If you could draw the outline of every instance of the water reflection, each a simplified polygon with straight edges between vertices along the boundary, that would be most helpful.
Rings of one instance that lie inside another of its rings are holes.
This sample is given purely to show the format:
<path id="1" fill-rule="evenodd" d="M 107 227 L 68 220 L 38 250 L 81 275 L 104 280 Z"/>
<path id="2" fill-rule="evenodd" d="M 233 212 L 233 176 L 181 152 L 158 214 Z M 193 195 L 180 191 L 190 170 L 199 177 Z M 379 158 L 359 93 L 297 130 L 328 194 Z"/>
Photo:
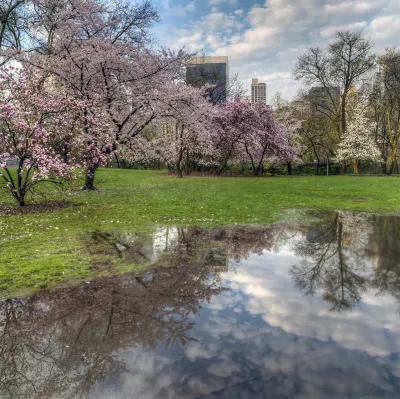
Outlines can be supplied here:
<path id="1" fill-rule="evenodd" d="M 331 306 L 331 310 L 347 310 L 353 308 L 362 301 L 362 294 L 369 289 L 375 289 L 377 294 L 391 293 L 395 298 L 400 299 L 400 222 L 400 218 L 336 212 L 331 214 L 327 214 L 323 220 L 308 228 L 306 235 L 296 240 L 293 246 L 294 252 L 301 260 L 300 265 L 294 265 L 290 272 L 297 287 L 307 295 L 313 294 L 320 292 L 323 297 Z"/>
<path id="2" fill-rule="evenodd" d="M 305 238 L 298 239 L 294 247 L 295 254 L 302 259 L 301 265 L 292 267 L 291 274 L 297 286 L 307 294 L 314 294 L 320 289 L 325 300 L 331 304 L 331 310 L 337 310 L 350 309 L 360 302 L 362 293 L 366 290 L 368 277 L 366 273 L 366 266 L 363 254 L 365 242 L 364 236 L 369 225 L 365 222 L 367 217 L 342 214 L 338 212 L 332 216 L 321 225 L 309 228 Z"/>
<path id="3" fill-rule="evenodd" d="M 84 239 L 85 247 L 97 260 L 92 268 L 112 268 L 114 262 L 130 265 L 153 264 L 143 275 L 128 274 L 112 278 L 102 278 L 73 287 L 38 293 L 29 298 L 0 301 L 0 398 L 7 398 L 227 398 L 337 398 L 371 396 L 390 398 L 400 396 L 400 317 L 397 313 L 400 297 L 400 218 L 335 212 L 319 215 L 308 222 L 273 225 L 265 228 L 239 227 L 230 229 L 158 228 L 151 232 L 140 233 L 130 232 L 113 234 L 96 231 Z"/>

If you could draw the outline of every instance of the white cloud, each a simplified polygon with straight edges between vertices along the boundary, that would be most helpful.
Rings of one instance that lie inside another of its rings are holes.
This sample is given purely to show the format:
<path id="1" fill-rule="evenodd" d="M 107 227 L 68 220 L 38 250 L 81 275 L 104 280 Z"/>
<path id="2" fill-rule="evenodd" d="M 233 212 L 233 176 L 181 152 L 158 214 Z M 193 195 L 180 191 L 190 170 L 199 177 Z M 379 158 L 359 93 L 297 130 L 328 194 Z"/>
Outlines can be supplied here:
<path id="1" fill-rule="evenodd" d="M 238 18 L 233 15 L 229 15 L 221 12 L 212 13 L 207 15 L 201 19 L 199 23 L 197 24 L 197 28 L 200 28 L 204 30 L 204 32 L 226 32 L 230 30 L 236 30 L 240 29 L 243 25 Z"/>
<path id="2" fill-rule="evenodd" d="M 178 16 L 182 17 L 187 15 L 192 12 L 196 9 L 195 4 L 192 0 L 191 2 L 184 6 L 180 6 L 174 7 L 169 9 L 168 14 L 172 16 Z"/>
<path id="3" fill-rule="evenodd" d="M 393 44 L 388 42 L 394 39 L 395 44 L 399 43 L 398 39 L 400 31 L 400 15 L 389 15 L 385 16 L 379 17 L 373 20 L 370 25 L 373 37 L 377 40 L 382 41 L 388 41 L 387 44 Z"/>
<path id="4" fill-rule="evenodd" d="M 238 0 L 208 0 L 208 5 L 209 7 L 216 6 L 220 6 L 224 4 L 232 5 L 236 5 L 238 4 Z"/>

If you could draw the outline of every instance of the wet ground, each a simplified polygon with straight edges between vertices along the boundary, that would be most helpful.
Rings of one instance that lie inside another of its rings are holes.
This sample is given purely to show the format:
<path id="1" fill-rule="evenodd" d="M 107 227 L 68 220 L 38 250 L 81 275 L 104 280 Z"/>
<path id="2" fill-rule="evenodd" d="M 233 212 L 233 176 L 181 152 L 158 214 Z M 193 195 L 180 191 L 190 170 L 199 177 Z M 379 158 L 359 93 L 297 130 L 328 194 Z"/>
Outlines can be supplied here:
<path id="1" fill-rule="evenodd" d="M 88 251 L 115 256 L 125 263 L 151 262 L 155 266 L 141 277 L 133 274 L 89 281 L 77 286 L 0 302 L 0 398 L 172 398 L 242 398 L 400 398 L 400 217 L 341 213 L 309 214 L 307 221 L 281 223 L 263 228 L 241 227 L 208 230 L 197 228 L 157 228 L 147 233 L 94 233 L 85 240 Z"/>

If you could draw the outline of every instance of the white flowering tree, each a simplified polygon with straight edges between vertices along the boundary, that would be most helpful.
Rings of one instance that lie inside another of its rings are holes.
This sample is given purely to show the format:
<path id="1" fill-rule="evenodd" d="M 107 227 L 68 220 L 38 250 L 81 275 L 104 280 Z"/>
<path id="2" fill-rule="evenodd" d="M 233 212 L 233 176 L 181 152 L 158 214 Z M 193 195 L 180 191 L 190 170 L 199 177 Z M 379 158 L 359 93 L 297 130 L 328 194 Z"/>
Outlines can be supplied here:
<path id="1" fill-rule="evenodd" d="M 376 123 L 369 120 L 366 114 L 367 102 L 362 97 L 354 109 L 353 117 L 348 125 L 346 133 L 337 148 L 337 155 L 336 157 L 338 161 L 353 161 L 354 173 L 357 175 L 361 174 L 358 167 L 359 161 L 371 160 L 372 161 L 380 161 L 381 157 L 381 154 L 374 140 L 374 134 L 376 127 Z"/>

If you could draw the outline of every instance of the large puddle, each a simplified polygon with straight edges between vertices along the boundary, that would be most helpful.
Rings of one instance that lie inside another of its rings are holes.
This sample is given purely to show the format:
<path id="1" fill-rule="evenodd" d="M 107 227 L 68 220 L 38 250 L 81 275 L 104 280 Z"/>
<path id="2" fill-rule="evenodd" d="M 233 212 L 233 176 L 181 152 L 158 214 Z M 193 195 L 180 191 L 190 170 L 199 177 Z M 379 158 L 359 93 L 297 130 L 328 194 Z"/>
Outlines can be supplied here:
<path id="1" fill-rule="evenodd" d="M 196 228 L 156 228 L 153 232 L 108 234 L 95 232 L 85 240 L 88 251 L 114 257 L 127 264 L 148 262 L 156 265 L 142 276 L 128 274 L 112 278 L 103 278 L 51 292 L 42 292 L 25 299 L 0 301 L 0 398 L 147 398 L 208 398 L 399 398 L 400 391 L 400 218 L 343 213 L 328 213 L 310 218 L 308 222 L 278 224 L 263 228 L 242 227 L 207 230 Z"/>

